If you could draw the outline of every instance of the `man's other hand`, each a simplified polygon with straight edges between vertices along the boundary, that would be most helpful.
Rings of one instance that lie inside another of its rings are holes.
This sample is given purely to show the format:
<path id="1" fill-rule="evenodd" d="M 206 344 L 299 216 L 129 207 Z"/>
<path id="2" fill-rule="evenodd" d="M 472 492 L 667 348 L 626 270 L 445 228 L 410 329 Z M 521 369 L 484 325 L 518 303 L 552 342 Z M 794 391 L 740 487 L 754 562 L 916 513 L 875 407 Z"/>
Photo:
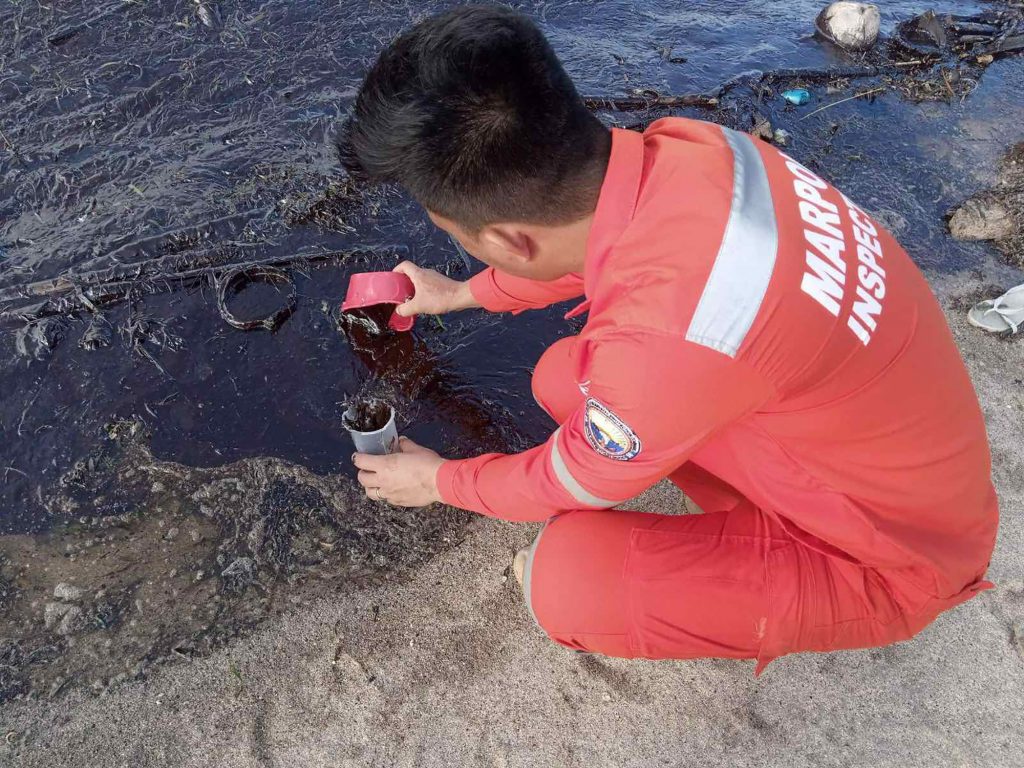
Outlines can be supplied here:
<path id="1" fill-rule="evenodd" d="M 354 464 L 359 469 L 358 480 L 364 488 L 369 499 L 406 507 L 424 506 L 441 500 L 436 483 L 437 472 L 444 460 L 435 452 L 419 445 L 403 436 L 400 440 L 400 452 L 384 456 L 356 453 L 353 457 Z"/>
<path id="2" fill-rule="evenodd" d="M 406 317 L 422 314 L 431 315 L 438 315 L 453 311 L 480 306 L 471 293 L 468 282 L 462 282 L 451 279 L 434 270 L 421 268 L 409 261 L 404 261 L 393 270 L 409 277 L 415 287 L 415 295 L 408 301 L 397 306 L 395 310 L 398 315 Z"/>

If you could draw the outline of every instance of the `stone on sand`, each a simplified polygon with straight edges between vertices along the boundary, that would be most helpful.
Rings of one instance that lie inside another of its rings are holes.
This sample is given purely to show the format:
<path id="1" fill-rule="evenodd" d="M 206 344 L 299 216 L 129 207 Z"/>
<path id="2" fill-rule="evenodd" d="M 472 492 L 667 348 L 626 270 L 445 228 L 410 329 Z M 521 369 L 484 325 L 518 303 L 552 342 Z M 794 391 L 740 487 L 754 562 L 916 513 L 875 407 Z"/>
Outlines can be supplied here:
<path id="1" fill-rule="evenodd" d="M 44 624 L 47 629 L 54 629 L 63 617 L 72 606 L 64 603 L 56 602 L 47 602 L 44 607 Z"/>
<path id="2" fill-rule="evenodd" d="M 62 619 L 57 629 L 58 634 L 65 636 L 71 635 L 83 627 L 85 623 L 85 618 L 82 609 L 76 606 L 69 606 Z"/>
<path id="3" fill-rule="evenodd" d="M 866 3 L 841 1 L 833 3 L 821 11 L 816 20 L 816 27 L 821 35 L 842 48 L 853 51 L 862 51 L 871 47 L 877 39 L 880 31 L 880 14 L 877 5 Z"/>
<path id="4" fill-rule="evenodd" d="M 967 201 L 953 213 L 949 221 L 949 230 L 953 237 L 960 240 L 1001 240 L 1012 236 L 1017 226 L 1010 211 L 997 199 L 975 198 Z"/>
<path id="5" fill-rule="evenodd" d="M 85 591 L 81 589 L 65 582 L 57 583 L 52 596 L 58 600 L 69 602 L 73 602 L 79 600 L 83 595 Z"/>

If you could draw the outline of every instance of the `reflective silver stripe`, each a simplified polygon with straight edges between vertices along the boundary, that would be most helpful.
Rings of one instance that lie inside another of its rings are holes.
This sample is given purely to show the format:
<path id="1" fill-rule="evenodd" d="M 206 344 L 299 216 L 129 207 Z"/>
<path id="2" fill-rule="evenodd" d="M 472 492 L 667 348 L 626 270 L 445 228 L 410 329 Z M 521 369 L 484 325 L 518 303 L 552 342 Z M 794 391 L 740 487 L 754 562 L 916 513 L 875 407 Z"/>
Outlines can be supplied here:
<path id="1" fill-rule="evenodd" d="M 730 211 L 721 246 L 686 335 L 686 340 L 714 349 L 731 357 L 735 356 L 758 314 L 772 276 L 778 250 L 778 233 L 771 191 L 764 163 L 750 136 L 722 127 L 723 132 L 734 156 L 734 185 Z"/>
<path id="2" fill-rule="evenodd" d="M 567 492 L 580 503 L 590 507 L 605 508 L 613 507 L 623 502 L 620 501 L 610 501 L 594 495 L 589 492 L 573 477 L 559 451 L 558 446 L 558 436 L 562 428 L 558 428 L 550 441 L 551 448 L 550 452 L 552 465 L 556 476 Z"/>
<path id="3" fill-rule="evenodd" d="M 554 420 L 554 417 L 540 401 L 534 394 L 534 400 L 537 405 L 550 417 Z"/>
<path id="4" fill-rule="evenodd" d="M 543 629 L 536 615 L 532 602 L 532 594 L 531 590 L 532 578 L 532 569 L 535 555 L 540 539 L 550 522 L 550 518 L 535 539 L 528 552 L 527 560 L 524 568 L 523 585 L 524 598 L 530 614 L 537 626 Z"/>

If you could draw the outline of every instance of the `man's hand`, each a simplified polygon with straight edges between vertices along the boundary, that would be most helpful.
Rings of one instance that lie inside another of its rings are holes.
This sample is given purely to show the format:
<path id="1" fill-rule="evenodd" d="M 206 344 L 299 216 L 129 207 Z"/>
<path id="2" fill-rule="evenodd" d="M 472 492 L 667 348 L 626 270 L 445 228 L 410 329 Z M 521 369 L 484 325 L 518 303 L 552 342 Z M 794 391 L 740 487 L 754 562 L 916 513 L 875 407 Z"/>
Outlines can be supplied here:
<path id="1" fill-rule="evenodd" d="M 407 507 L 423 506 L 441 500 L 436 483 L 437 472 L 444 460 L 434 451 L 418 445 L 408 438 L 402 437 L 400 441 L 400 453 L 381 456 L 356 453 L 353 457 L 354 464 L 360 469 L 358 480 L 365 489 L 369 499 Z"/>
<path id="2" fill-rule="evenodd" d="M 408 261 L 399 264 L 394 270 L 407 276 L 413 283 L 416 292 L 412 299 L 396 307 L 395 312 L 399 315 L 405 317 L 421 314 L 438 315 L 453 311 L 480 306 L 470 291 L 468 282 L 462 282 L 450 279 L 434 270 L 421 268 Z"/>

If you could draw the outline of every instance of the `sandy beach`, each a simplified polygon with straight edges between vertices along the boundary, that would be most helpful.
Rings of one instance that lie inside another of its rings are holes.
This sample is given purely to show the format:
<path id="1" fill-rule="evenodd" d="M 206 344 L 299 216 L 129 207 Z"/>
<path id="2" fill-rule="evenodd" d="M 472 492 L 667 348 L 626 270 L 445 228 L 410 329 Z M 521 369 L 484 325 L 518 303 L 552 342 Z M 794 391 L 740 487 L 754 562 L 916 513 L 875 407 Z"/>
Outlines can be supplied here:
<path id="1" fill-rule="evenodd" d="M 516 583 L 504 573 L 514 550 L 528 542 L 536 528 L 476 519 L 461 544 L 393 582 L 296 603 L 252 633 L 203 659 L 169 664 L 144 681 L 127 683 L 99 697 L 77 689 L 57 699 L 13 703 L 1 712 L 0 764 L 29 768 L 161 766 L 241 768 L 260 766 L 549 766 L 585 768 L 659 766 L 930 766 L 1018 767 L 1024 760 L 1024 520 L 1024 457 L 1020 433 L 1024 408 L 1024 343 L 999 339 L 967 326 L 963 310 L 983 288 L 975 276 L 943 277 L 933 281 L 979 393 L 987 420 L 1002 514 L 999 541 L 989 574 L 997 588 L 945 615 L 912 641 L 879 650 L 784 657 L 755 680 L 751 661 L 658 662 L 613 660 L 572 654 L 546 640 L 524 610 Z M 664 509 L 680 502 L 676 491 L 660 485 L 636 501 L 639 508 Z"/>

